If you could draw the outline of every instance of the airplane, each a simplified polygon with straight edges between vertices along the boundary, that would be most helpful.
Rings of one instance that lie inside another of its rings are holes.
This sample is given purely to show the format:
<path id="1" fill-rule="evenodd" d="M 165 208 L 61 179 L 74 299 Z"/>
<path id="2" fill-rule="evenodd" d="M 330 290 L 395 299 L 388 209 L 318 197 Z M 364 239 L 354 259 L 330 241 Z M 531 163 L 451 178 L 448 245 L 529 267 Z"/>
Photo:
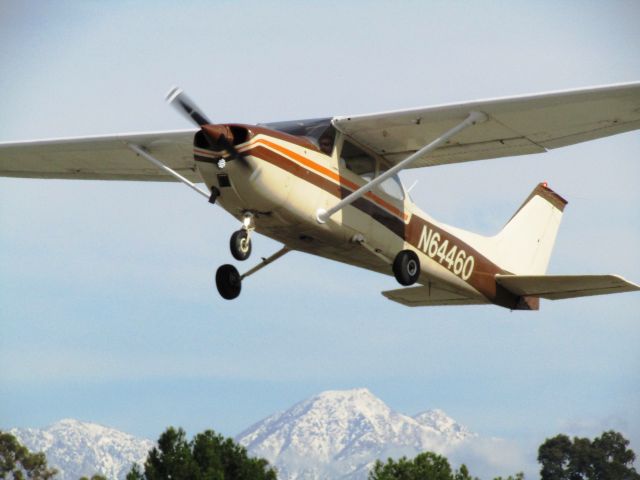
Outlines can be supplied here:
<path id="1" fill-rule="evenodd" d="M 539 183 L 498 234 L 488 237 L 440 223 L 415 206 L 398 177 L 399 170 L 537 153 L 640 128 L 640 82 L 366 114 L 252 125 L 240 124 L 214 124 L 179 87 L 172 88 L 165 99 L 196 125 L 197 129 L 0 143 L 0 176 L 28 178 L 157 181 L 180 181 L 236 218 L 241 227 L 230 236 L 230 252 L 238 262 L 250 258 L 254 231 L 284 244 L 282 248 L 242 274 L 231 263 L 220 266 L 215 274 L 218 293 L 227 301 L 238 297 L 245 279 L 294 249 L 396 277 L 402 287 L 382 292 L 386 298 L 407 306 L 435 306 L 493 304 L 513 310 L 539 310 L 540 298 L 552 300 L 640 290 L 639 286 L 615 275 L 545 275 L 566 202 L 545 183 Z"/>

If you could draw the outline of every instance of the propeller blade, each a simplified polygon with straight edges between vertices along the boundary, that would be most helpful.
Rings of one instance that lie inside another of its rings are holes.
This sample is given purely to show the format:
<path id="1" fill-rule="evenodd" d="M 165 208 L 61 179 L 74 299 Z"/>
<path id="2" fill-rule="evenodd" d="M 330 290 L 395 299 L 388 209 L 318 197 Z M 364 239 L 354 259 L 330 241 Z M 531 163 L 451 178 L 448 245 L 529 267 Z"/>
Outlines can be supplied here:
<path id="1" fill-rule="evenodd" d="M 173 87 L 168 93 L 165 100 L 180 112 L 201 128 L 201 133 L 211 149 L 222 153 L 222 158 L 226 161 L 239 159 L 244 166 L 248 165 L 243 154 L 239 153 L 235 147 L 233 133 L 228 126 L 222 125 L 214 125 L 189 97 L 178 87 Z"/>
<path id="2" fill-rule="evenodd" d="M 173 87 L 168 93 L 166 97 L 166 101 L 175 107 L 180 112 L 200 127 L 211 123 L 210 121 L 191 99 L 178 87 Z"/>

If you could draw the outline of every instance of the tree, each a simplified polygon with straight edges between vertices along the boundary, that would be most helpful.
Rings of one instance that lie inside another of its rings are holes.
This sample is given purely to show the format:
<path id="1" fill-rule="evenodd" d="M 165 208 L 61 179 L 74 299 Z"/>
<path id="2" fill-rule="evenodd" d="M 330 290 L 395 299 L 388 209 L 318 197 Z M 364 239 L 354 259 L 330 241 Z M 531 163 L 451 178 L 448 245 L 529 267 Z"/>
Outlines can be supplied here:
<path id="1" fill-rule="evenodd" d="M 459 471 L 453 472 L 449 463 L 445 457 L 432 452 L 425 452 L 418 455 L 412 460 L 403 457 L 396 461 L 390 458 L 384 464 L 378 460 L 369 474 L 369 480 L 472 480 L 467 468 L 464 464 L 461 466 Z"/>
<path id="2" fill-rule="evenodd" d="M 18 480 L 22 480 L 25 478 L 36 480 L 47 480 L 53 478 L 57 472 L 56 470 L 48 467 L 44 453 L 32 453 L 17 440 L 15 436 L 7 432 L 0 431 L 0 479 L 11 478 Z"/>
<path id="3" fill-rule="evenodd" d="M 493 480 L 524 480 L 525 478 L 523 471 L 518 473 L 514 475 L 516 476 L 510 476 L 506 478 L 500 477 L 502 476 L 494 478 Z"/>
<path id="4" fill-rule="evenodd" d="M 99 474 L 95 474 L 90 477 L 91 478 L 84 476 L 79 479 L 80 480 L 106 480 L 108 479 L 104 476 Z"/>
<path id="5" fill-rule="evenodd" d="M 619 432 L 609 431 L 596 438 L 592 441 L 587 438 L 581 438 L 575 437 L 572 442 L 567 436 L 562 434 L 547 440 L 538 448 L 538 461 L 541 465 L 541 480 L 640 480 L 640 476 L 633 466 L 635 455 L 633 451 L 628 448 L 629 442 Z"/>
<path id="6" fill-rule="evenodd" d="M 184 430 L 170 427 L 159 437 L 158 445 L 150 451 L 145 462 L 143 474 L 135 464 L 127 476 L 127 480 L 163 480 L 169 478 L 176 480 L 186 479 L 201 480 L 222 480 L 226 479 L 249 480 L 276 480 L 276 472 L 271 468 L 266 460 L 249 457 L 245 448 L 232 440 L 208 430 L 195 436 L 191 442 L 187 441 Z"/>

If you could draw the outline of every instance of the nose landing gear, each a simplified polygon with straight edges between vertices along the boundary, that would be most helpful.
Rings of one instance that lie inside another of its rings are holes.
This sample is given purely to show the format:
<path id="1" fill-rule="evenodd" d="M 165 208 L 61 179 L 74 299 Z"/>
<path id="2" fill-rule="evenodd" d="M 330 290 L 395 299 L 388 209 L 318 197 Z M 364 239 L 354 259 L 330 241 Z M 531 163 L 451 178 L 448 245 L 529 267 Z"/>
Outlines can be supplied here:
<path id="1" fill-rule="evenodd" d="M 250 255 L 252 246 L 251 244 L 251 240 L 247 231 L 242 229 L 233 233 L 230 239 L 230 248 L 232 255 L 236 260 L 243 261 L 247 259 Z"/>
<path id="2" fill-rule="evenodd" d="M 241 229 L 233 233 L 230 239 L 230 248 L 232 255 L 236 260 L 243 261 L 250 257 L 251 251 L 251 241 L 250 234 L 255 229 L 254 218 L 254 214 L 250 212 L 246 212 L 243 217 L 243 225 Z"/>
<path id="3" fill-rule="evenodd" d="M 258 271 L 290 251 L 288 247 L 285 246 L 268 258 L 262 258 L 261 263 L 241 275 L 233 265 L 227 264 L 220 266 L 216 273 L 216 284 L 218 291 L 223 298 L 227 300 L 231 300 L 237 298 L 241 291 L 242 280 Z M 251 232 L 255 231 L 254 213 L 250 212 L 245 212 L 243 216 L 243 224 L 241 229 L 233 233 L 230 239 L 230 249 L 233 256 L 236 260 L 243 261 L 247 259 L 251 253 Z"/>

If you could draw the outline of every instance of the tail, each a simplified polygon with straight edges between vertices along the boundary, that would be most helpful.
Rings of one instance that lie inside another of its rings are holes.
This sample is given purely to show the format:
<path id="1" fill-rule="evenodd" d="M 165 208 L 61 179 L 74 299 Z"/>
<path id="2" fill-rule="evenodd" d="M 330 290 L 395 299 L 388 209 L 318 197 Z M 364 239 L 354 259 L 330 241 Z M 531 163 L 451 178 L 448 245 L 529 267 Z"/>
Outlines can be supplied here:
<path id="1" fill-rule="evenodd" d="M 540 275 L 546 272 L 548 264 L 561 220 L 563 211 L 567 201 L 550 189 L 546 183 L 540 183 L 498 234 L 492 239 L 494 243 L 493 247 L 498 265 L 502 268 L 514 274 Z"/>

